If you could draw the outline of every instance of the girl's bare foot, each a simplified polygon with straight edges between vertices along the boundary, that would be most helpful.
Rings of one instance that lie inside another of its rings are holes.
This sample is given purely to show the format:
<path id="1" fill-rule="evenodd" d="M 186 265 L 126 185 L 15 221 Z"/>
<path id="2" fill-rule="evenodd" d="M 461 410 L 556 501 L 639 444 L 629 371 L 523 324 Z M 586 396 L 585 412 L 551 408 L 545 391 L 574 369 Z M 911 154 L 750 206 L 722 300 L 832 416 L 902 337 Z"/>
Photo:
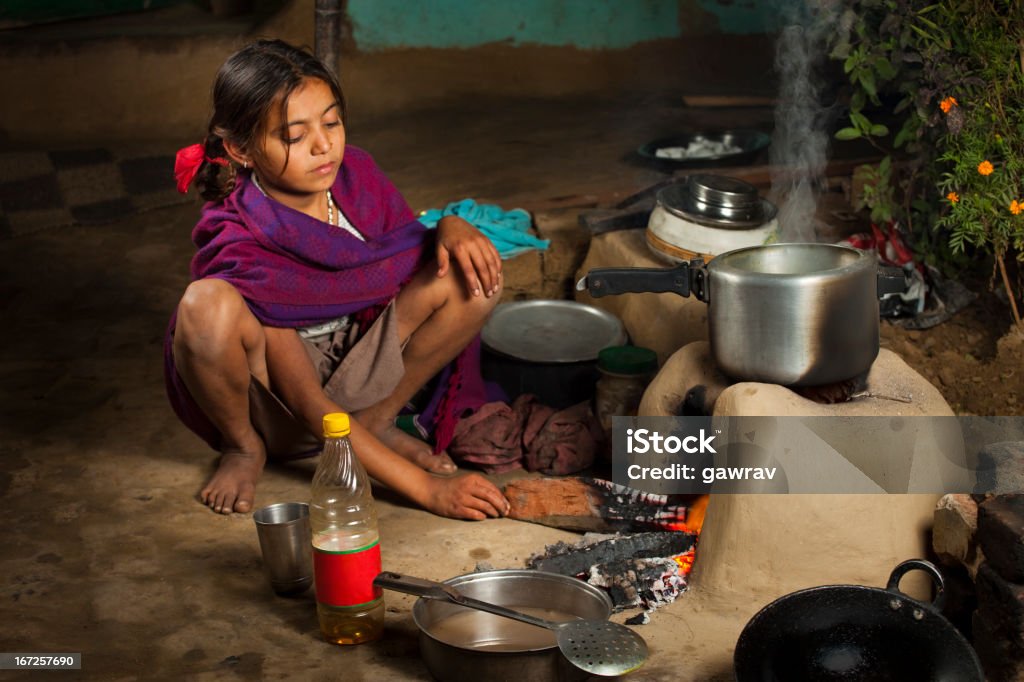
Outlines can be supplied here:
<path id="1" fill-rule="evenodd" d="M 229 514 L 233 512 L 246 513 L 252 511 L 255 492 L 255 486 L 261 475 L 266 459 L 265 449 L 261 440 L 257 436 L 254 443 L 246 448 L 230 448 L 223 451 L 216 471 L 199 494 L 200 500 L 215 512 Z"/>

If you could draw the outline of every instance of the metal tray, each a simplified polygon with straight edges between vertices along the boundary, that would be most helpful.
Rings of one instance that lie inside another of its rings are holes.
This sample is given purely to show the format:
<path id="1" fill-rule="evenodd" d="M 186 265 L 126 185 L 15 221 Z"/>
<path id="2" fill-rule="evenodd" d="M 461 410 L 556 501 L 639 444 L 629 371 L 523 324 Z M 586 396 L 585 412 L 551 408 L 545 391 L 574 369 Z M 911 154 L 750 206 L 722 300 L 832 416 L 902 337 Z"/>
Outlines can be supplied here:
<path id="1" fill-rule="evenodd" d="M 770 144 L 771 139 L 768 134 L 754 130 L 729 130 L 721 132 L 697 132 L 656 139 L 640 147 L 637 151 L 639 155 L 651 161 L 677 167 L 698 167 L 716 165 L 732 165 L 751 161 L 762 150 Z M 692 142 L 700 139 L 725 143 L 738 148 L 742 151 L 690 158 L 677 159 L 658 157 L 656 153 L 658 149 L 669 147 L 686 147 Z"/>
<path id="2" fill-rule="evenodd" d="M 628 340 L 623 324 L 617 317 L 597 307 L 572 301 L 556 300 L 534 300 L 501 304 L 497 306 L 481 332 L 482 341 L 489 350 L 519 360 L 542 363 L 565 363 L 595 361 L 601 349 L 611 346 L 622 345 Z"/>

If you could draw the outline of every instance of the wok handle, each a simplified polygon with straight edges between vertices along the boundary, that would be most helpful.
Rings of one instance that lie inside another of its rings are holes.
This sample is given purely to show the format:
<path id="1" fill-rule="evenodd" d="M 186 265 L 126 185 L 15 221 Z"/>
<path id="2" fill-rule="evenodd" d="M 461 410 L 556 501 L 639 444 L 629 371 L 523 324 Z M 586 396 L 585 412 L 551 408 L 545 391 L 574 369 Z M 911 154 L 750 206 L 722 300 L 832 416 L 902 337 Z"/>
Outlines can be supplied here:
<path id="1" fill-rule="evenodd" d="M 882 298 L 888 295 L 902 293 L 906 290 L 906 277 L 903 269 L 893 266 L 879 266 L 877 274 L 877 297 Z"/>
<path id="2" fill-rule="evenodd" d="M 894 568 L 890 576 L 886 589 L 899 595 L 906 596 L 899 588 L 899 584 L 906 573 L 915 570 L 920 570 L 928 574 L 934 585 L 936 594 L 931 603 L 936 610 L 941 611 L 945 603 L 944 580 L 938 568 L 929 561 L 918 559 L 913 559 L 902 562 Z"/>
<path id="3" fill-rule="evenodd" d="M 588 291 L 590 295 L 596 298 L 608 295 L 617 295 L 627 293 L 675 293 L 688 298 L 692 291 L 700 300 L 707 302 L 708 298 L 707 275 L 702 259 L 695 259 L 689 262 L 684 262 L 673 268 L 600 268 L 591 270 L 576 283 L 576 291 Z"/>

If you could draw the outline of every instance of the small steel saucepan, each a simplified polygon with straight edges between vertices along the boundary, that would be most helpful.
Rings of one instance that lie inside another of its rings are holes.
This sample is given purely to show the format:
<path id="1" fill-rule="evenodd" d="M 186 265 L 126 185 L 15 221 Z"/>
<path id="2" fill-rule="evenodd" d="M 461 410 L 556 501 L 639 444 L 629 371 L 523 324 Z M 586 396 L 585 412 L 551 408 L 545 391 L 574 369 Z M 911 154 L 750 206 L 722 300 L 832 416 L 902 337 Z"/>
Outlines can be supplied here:
<path id="1" fill-rule="evenodd" d="M 668 292 L 695 297 L 708 304 L 709 339 L 713 356 L 721 371 L 735 379 L 795 386 L 819 386 L 852 379 L 868 371 L 879 351 L 879 297 L 904 290 L 904 276 L 898 268 L 880 268 L 874 255 L 855 248 L 833 244 L 787 243 L 742 248 L 713 257 L 707 264 L 698 258 L 670 269 L 646 268 L 608 268 L 591 270 L 576 285 L 577 290 L 587 290 L 594 297 L 623 293 Z"/>

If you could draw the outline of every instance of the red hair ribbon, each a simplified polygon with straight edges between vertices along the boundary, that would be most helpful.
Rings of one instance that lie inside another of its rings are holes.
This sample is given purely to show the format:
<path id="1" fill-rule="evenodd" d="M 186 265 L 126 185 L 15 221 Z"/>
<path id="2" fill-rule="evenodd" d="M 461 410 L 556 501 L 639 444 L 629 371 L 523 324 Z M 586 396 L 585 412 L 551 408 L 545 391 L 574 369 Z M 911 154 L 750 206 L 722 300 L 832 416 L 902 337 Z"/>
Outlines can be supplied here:
<path id="1" fill-rule="evenodd" d="M 212 158 L 205 156 L 205 146 L 197 143 L 180 149 L 176 154 L 174 172 L 177 183 L 177 189 L 180 193 L 185 194 L 202 164 L 204 160 L 208 162 L 228 167 L 228 161 L 222 157 Z"/>

